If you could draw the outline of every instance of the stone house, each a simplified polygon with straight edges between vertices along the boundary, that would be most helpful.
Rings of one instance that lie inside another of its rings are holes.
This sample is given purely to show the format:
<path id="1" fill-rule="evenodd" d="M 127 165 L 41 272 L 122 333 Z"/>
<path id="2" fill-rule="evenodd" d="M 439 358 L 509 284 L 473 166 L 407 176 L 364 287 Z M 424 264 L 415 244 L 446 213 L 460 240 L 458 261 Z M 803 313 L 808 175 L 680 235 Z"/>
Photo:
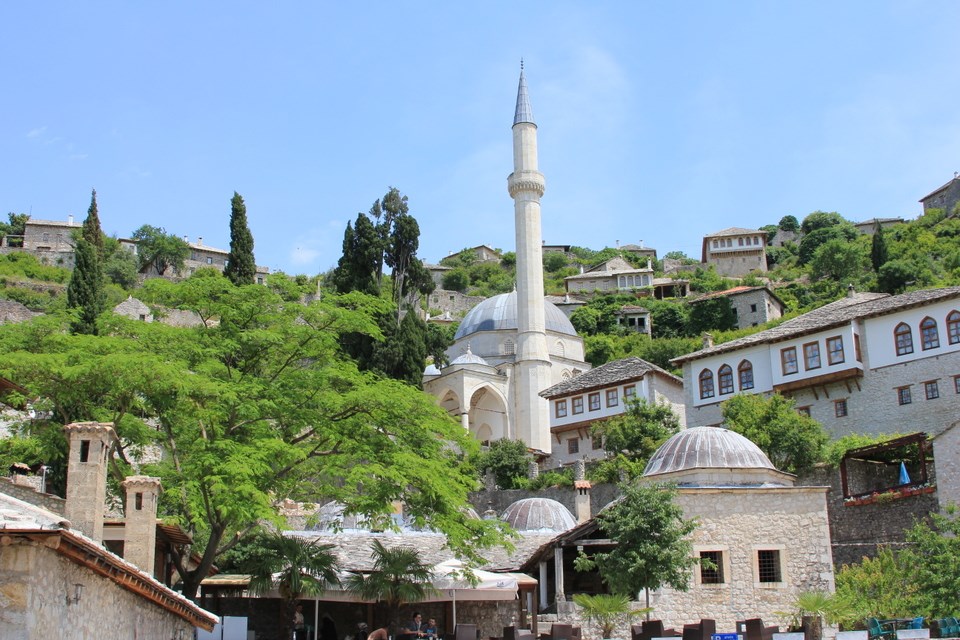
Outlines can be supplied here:
<path id="1" fill-rule="evenodd" d="M 160 480 L 141 476 L 128 477 L 123 484 L 127 500 L 123 558 L 103 547 L 104 509 L 108 455 L 115 436 L 111 425 L 98 423 L 77 423 L 65 426 L 70 446 L 67 475 L 67 497 L 62 515 L 9 495 L 6 487 L 0 494 L 0 528 L 4 529 L 0 551 L 0 586 L 4 602 L 0 612 L 0 638 L 29 640 L 54 637 L 72 639 L 104 637 L 106 630 L 123 629 L 134 637 L 186 639 L 193 637 L 196 628 L 211 630 L 218 619 L 152 577 L 155 561 L 156 505 Z"/>
<path id="2" fill-rule="evenodd" d="M 583 292 L 609 292 L 632 291 L 651 287 L 653 283 L 653 269 L 649 262 L 645 268 L 637 268 L 621 257 L 614 257 L 599 264 L 580 274 L 564 278 L 565 290 L 570 293 Z"/>
<path id="3" fill-rule="evenodd" d="M 878 224 L 883 230 L 905 223 L 904 219 L 900 217 L 894 218 L 874 218 L 853 224 L 859 234 L 874 236 Z"/>
<path id="4" fill-rule="evenodd" d="M 719 275 L 731 277 L 741 277 L 753 272 L 767 272 L 766 249 L 766 232 L 761 230 L 732 227 L 704 236 L 702 244 L 702 262 L 707 265 L 713 265 Z"/>
<path id="5" fill-rule="evenodd" d="M 650 336 L 651 334 L 651 314 L 649 310 L 643 307 L 635 305 L 625 305 L 614 312 L 618 326 L 624 326 L 629 328 L 630 330 Z"/>
<path id="6" fill-rule="evenodd" d="M 657 249 L 643 246 L 642 243 L 638 245 L 632 244 L 626 244 L 618 247 L 623 252 L 628 253 L 634 256 L 641 258 L 653 260 L 657 260 Z"/>
<path id="7" fill-rule="evenodd" d="M 562 296 L 545 295 L 545 300 L 555 306 L 568 317 L 569 319 L 574 311 L 587 304 L 587 300 L 566 294 Z"/>
<path id="8" fill-rule="evenodd" d="M 427 307 L 431 310 L 438 310 L 442 313 L 448 313 L 455 318 L 462 318 L 467 312 L 486 299 L 482 296 L 472 296 L 453 290 L 449 290 L 438 288 L 427 296 Z"/>
<path id="9" fill-rule="evenodd" d="M 737 393 L 778 393 L 795 398 L 798 409 L 821 422 L 833 438 L 852 433 L 901 433 L 905 426 L 936 436 L 955 421 L 960 408 L 960 286 L 892 295 L 850 292 L 846 297 L 761 332 L 716 345 L 707 342 L 702 349 L 671 361 L 683 367 L 687 425 L 719 425 L 722 420 L 720 404 Z"/>
<path id="10" fill-rule="evenodd" d="M 442 259 L 440 263 L 448 263 L 455 260 L 461 256 L 467 254 L 473 254 L 474 261 L 478 263 L 487 262 L 494 262 L 499 263 L 501 256 L 501 252 L 487 245 L 479 245 L 474 247 L 464 249 L 455 253 L 451 253 Z"/>
<path id="11" fill-rule="evenodd" d="M 149 306 L 139 300 L 132 297 L 132 295 L 125 300 L 114 307 L 113 311 L 114 313 L 128 318 L 145 322 L 154 322 L 153 314 Z"/>
<path id="12" fill-rule="evenodd" d="M 72 215 L 65 221 L 27 219 L 25 224 L 23 236 L 5 236 L 0 243 L 0 253 L 23 252 L 32 254 L 43 264 L 58 266 L 72 269 L 74 264 L 74 255 L 73 232 L 78 231 L 82 228 L 82 224 L 75 223 Z"/>
<path id="13" fill-rule="evenodd" d="M 175 274 L 171 268 L 161 275 L 165 277 L 181 277 L 186 278 L 194 274 L 196 270 L 205 267 L 211 267 L 223 272 L 226 267 L 229 256 L 229 251 L 209 246 L 203 244 L 203 238 L 199 236 L 196 243 L 191 243 L 185 235 L 184 240 L 189 245 L 189 253 L 184 262 L 183 273 Z M 255 282 L 259 284 L 265 284 L 266 278 L 270 272 L 268 267 L 256 265 Z M 120 239 L 121 246 L 132 253 L 137 254 L 137 242 L 130 239 Z M 155 277 L 154 270 L 150 270 L 148 277 Z"/>
<path id="14" fill-rule="evenodd" d="M 602 442 L 591 435 L 591 427 L 595 422 L 623 414 L 631 400 L 642 399 L 649 403 L 667 403 L 684 425 L 683 395 L 683 381 L 666 371 L 638 357 L 629 357 L 602 365 L 544 390 L 540 395 L 549 401 L 551 433 L 554 439 L 550 466 L 564 466 L 579 460 L 595 460 L 607 457 Z"/>
<path id="15" fill-rule="evenodd" d="M 720 297 L 725 297 L 729 300 L 736 315 L 737 327 L 741 329 L 762 324 L 781 317 L 786 309 L 785 303 L 769 288 L 765 286 L 752 287 L 744 286 L 739 286 L 723 291 L 710 293 L 689 302 L 692 304 Z"/>
<path id="16" fill-rule="evenodd" d="M 920 199 L 919 201 L 922 205 L 924 214 L 931 209 L 943 209 L 948 216 L 954 215 L 957 204 L 960 200 L 960 178 L 955 171 L 953 178 L 943 185 Z"/>

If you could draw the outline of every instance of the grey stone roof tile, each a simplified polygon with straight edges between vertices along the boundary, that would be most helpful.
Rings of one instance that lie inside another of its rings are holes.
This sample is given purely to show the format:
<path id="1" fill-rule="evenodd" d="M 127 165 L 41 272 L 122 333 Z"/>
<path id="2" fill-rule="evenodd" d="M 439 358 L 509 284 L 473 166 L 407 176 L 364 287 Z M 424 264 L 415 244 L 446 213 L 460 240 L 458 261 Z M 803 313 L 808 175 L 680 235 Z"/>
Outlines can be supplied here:
<path id="1" fill-rule="evenodd" d="M 633 356 L 605 364 L 542 391 L 540 395 L 545 398 L 554 398 L 582 392 L 638 379 L 650 373 L 662 375 L 677 383 L 682 384 L 681 379 L 653 364 L 638 357 Z"/>

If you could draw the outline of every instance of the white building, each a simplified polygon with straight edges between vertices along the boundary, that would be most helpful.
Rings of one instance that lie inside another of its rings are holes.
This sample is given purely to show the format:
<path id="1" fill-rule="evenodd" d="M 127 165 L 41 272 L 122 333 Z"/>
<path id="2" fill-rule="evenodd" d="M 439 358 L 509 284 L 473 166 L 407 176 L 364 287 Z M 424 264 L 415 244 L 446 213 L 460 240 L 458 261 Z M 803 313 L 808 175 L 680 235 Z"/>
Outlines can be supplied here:
<path id="1" fill-rule="evenodd" d="M 873 293 L 853 294 L 767 330 L 682 356 L 672 361 L 683 366 L 687 425 L 717 425 L 722 421 L 720 404 L 737 393 L 779 393 L 794 397 L 799 410 L 820 421 L 834 437 L 850 433 L 895 433 L 923 431 L 935 435 L 955 421 L 960 407 L 960 287 L 909 292 L 894 296 Z"/>
<path id="2" fill-rule="evenodd" d="M 702 263 L 714 266 L 718 274 L 725 276 L 738 277 L 746 275 L 753 271 L 767 272 L 767 264 L 765 252 L 766 240 L 766 231 L 732 227 L 704 236 L 702 244 Z"/>
<path id="3" fill-rule="evenodd" d="M 653 283 L 653 270 L 648 258 L 648 266 L 641 268 L 634 267 L 622 257 L 614 257 L 595 266 L 580 274 L 563 278 L 567 292 L 608 292 L 629 291 L 651 287 Z"/>
<path id="4" fill-rule="evenodd" d="M 565 465 L 580 459 L 591 460 L 604 458 L 606 454 L 601 441 L 592 437 L 590 428 L 594 423 L 625 413 L 631 401 L 642 399 L 649 403 L 668 404 L 680 420 L 681 427 L 684 423 L 683 394 L 683 381 L 670 373 L 638 357 L 629 357 L 602 365 L 576 377 L 553 386 L 540 394 L 550 401 L 551 430 L 554 440 L 552 464 Z"/>

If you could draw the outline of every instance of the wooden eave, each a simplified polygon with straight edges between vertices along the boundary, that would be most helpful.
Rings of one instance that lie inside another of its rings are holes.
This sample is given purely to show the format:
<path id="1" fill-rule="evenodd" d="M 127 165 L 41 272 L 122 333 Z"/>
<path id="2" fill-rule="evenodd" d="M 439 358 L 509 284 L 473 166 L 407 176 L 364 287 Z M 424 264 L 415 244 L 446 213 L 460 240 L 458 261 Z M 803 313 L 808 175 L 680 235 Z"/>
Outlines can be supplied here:
<path id="1" fill-rule="evenodd" d="M 159 583 L 141 572 L 136 570 L 91 541 L 66 530 L 30 529 L 18 529 L 16 530 L 0 530 L 0 544 L 11 544 L 14 537 L 27 539 L 44 545 L 77 564 L 86 567 L 95 573 L 110 580 L 121 587 L 180 617 L 192 625 L 211 632 L 218 620 L 215 616 L 186 601 L 175 596 Z"/>
<path id="2" fill-rule="evenodd" d="M 858 367 L 852 367 L 841 371 L 837 371 L 812 377 L 799 379 L 773 386 L 773 390 L 779 393 L 783 393 L 816 386 L 825 385 L 830 383 L 863 376 L 863 371 Z"/>

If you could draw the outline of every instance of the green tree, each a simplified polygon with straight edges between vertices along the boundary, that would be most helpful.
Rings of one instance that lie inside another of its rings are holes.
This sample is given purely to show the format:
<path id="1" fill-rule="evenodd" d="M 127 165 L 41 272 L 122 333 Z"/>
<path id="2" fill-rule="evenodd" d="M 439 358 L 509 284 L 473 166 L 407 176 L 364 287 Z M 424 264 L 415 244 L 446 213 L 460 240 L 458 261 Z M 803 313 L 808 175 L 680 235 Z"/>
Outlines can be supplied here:
<path id="1" fill-rule="evenodd" d="M 275 589 L 279 592 L 283 614 L 283 637 L 291 637 L 292 625 L 297 599 L 321 595 L 330 586 L 339 584 L 337 559 L 331 550 L 335 547 L 293 536 L 285 536 L 278 532 L 258 537 L 258 549 L 243 569 L 250 574 L 250 590 L 261 596 Z"/>
<path id="2" fill-rule="evenodd" d="M 447 272 L 442 277 L 442 285 L 444 289 L 462 292 L 466 292 L 470 284 L 470 276 L 466 269 L 461 267 L 457 267 Z"/>
<path id="3" fill-rule="evenodd" d="M 98 214 L 98 209 L 95 188 L 91 196 L 91 203 L 88 209 L 88 213 L 82 225 L 81 235 L 89 244 L 95 248 L 98 260 L 103 261 L 104 257 L 104 236 Z"/>
<path id="4" fill-rule="evenodd" d="M 871 245 L 871 262 L 874 272 L 878 273 L 881 266 L 887 262 L 889 258 L 886 240 L 886 235 L 879 221 L 875 224 Z"/>
<path id="5" fill-rule="evenodd" d="M 111 282 L 125 289 L 131 289 L 136 286 L 138 279 L 137 259 L 134 253 L 124 248 L 116 238 L 106 237 L 104 241 L 104 249 L 103 272 L 105 277 Z"/>
<path id="6" fill-rule="evenodd" d="M 578 558 L 577 569 L 582 570 L 595 567 L 613 593 L 632 597 L 642 590 L 646 592 L 647 607 L 649 608 L 649 590 L 666 585 L 680 591 L 688 591 L 692 566 L 699 561 L 693 557 L 689 535 L 697 527 L 694 521 L 684 519 L 681 507 L 675 503 L 676 489 L 665 486 L 648 486 L 630 484 L 622 487 L 621 497 L 597 515 L 598 526 L 616 545 L 612 550 Z"/>
<path id="7" fill-rule="evenodd" d="M 480 454 L 476 467 L 482 472 L 491 471 L 498 487 L 502 489 L 518 489 L 526 487 L 529 462 L 533 459 L 522 441 L 507 439 L 501 439 L 491 443 L 487 451 Z"/>
<path id="8" fill-rule="evenodd" d="M 690 311 L 688 327 L 688 331 L 694 335 L 698 335 L 706 331 L 724 331 L 736 328 L 737 324 L 737 316 L 728 296 L 718 296 L 695 302 L 697 303 L 690 305 Z"/>
<path id="9" fill-rule="evenodd" d="M 842 283 L 858 280 L 865 267 L 865 257 L 857 243 L 837 238 L 833 238 L 818 246 L 810 260 L 809 266 L 812 277 L 816 279 L 828 279 Z"/>
<path id="10" fill-rule="evenodd" d="M 76 311 L 71 323 L 71 331 L 74 333 L 96 335 L 98 333 L 97 318 L 104 312 L 106 305 L 102 268 L 94 246 L 82 238 L 77 241 L 75 252 L 75 266 L 67 290 L 67 307 Z"/>
<path id="11" fill-rule="evenodd" d="M 803 222 L 804 235 L 799 244 L 798 251 L 798 263 L 804 265 L 810 262 L 817 248 L 831 240 L 840 240 L 848 242 L 854 242 L 859 235 L 855 227 L 835 213 L 826 214 L 818 212 L 809 215 Z"/>
<path id="12" fill-rule="evenodd" d="M 894 259 L 888 261 L 881 266 L 878 272 L 878 287 L 881 292 L 893 294 L 902 293 L 909 286 L 916 283 L 920 276 L 919 271 L 915 264 L 910 261 L 902 259 Z"/>
<path id="13" fill-rule="evenodd" d="M 957 596 L 960 591 L 960 521 L 957 516 L 957 506 L 950 503 L 944 513 L 931 513 L 928 520 L 920 520 L 907 532 L 907 541 L 913 545 L 907 552 L 906 565 L 910 568 L 911 582 L 916 585 L 916 600 L 919 606 L 916 612 L 929 618 L 957 612 Z"/>
<path id="14" fill-rule="evenodd" d="M 777 226 L 781 230 L 789 232 L 795 232 L 800 229 L 800 225 L 796 217 L 792 215 L 786 215 L 781 218 Z"/>
<path id="15" fill-rule="evenodd" d="M 542 255 L 543 267 L 549 272 L 555 272 L 567 266 L 568 261 L 564 253 L 557 252 L 549 252 Z"/>
<path id="16" fill-rule="evenodd" d="M 612 637 L 614 630 L 619 622 L 628 619 L 629 617 L 646 613 L 648 609 L 631 610 L 632 599 L 626 595 L 618 594 L 574 594 L 573 598 L 575 603 L 582 609 L 587 620 L 595 623 L 600 627 L 601 638 L 608 639 Z"/>
<path id="17" fill-rule="evenodd" d="M 230 230 L 230 250 L 224 274 L 232 282 L 236 285 L 252 284 L 255 280 L 256 266 L 254 255 L 254 240 L 248 224 L 245 204 L 242 197 L 235 191 L 231 201 Z"/>
<path id="18" fill-rule="evenodd" d="M 344 235 L 343 246 L 343 253 L 332 275 L 333 284 L 338 292 L 343 293 L 354 291 L 372 295 L 379 295 L 380 272 L 378 270 L 382 262 L 382 249 L 374 225 L 366 215 L 359 213 L 353 226 L 348 222 Z"/>
<path id="19" fill-rule="evenodd" d="M 848 606 L 850 613 L 850 621 L 861 623 L 866 617 L 889 618 L 913 617 L 921 612 L 916 607 L 916 590 L 913 578 L 914 568 L 905 554 L 897 553 L 888 547 L 881 547 L 875 558 L 865 557 L 859 563 L 843 566 L 836 574 L 836 597 Z M 954 595 L 950 612 L 955 611 L 956 596 Z"/>
<path id="20" fill-rule="evenodd" d="M 385 603 L 388 607 L 390 624 L 399 624 L 398 617 L 400 607 L 404 604 L 422 601 L 431 592 L 432 567 L 421 560 L 419 553 L 415 548 L 402 546 L 388 549 L 378 539 L 371 542 L 371 553 L 373 560 L 373 570 L 365 574 L 352 574 L 347 578 L 346 585 L 349 590 L 363 598 Z"/>
<path id="21" fill-rule="evenodd" d="M 187 242 L 181 238 L 166 232 L 164 228 L 143 225 L 134 232 L 132 238 L 137 242 L 138 270 L 142 273 L 146 273 L 152 269 L 156 275 L 161 276 L 165 274 L 167 270 L 172 268 L 174 272 L 179 274 L 183 269 L 185 261 L 190 253 L 190 248 Z"/>
<path id="22" fill-rule="evenodd" d="M 0 238 L 8 236 L 18 236 L 19 238 L 9 246 L 18 246 L 22 247 L 22 236 L 24 235 L 26 222 L 31 217 L 27 214 L 19 214 L 8 212 L 8 223 L 0 223 Z"/>
<path id="23" fill-rule="evenodd" d="M 626 412 L 608 420 L 595 422 L 591 432 L 593 438 L 601 438 L 608 456 L 613 456 L 614 467 L 618 470 L 623 468 L 632 476 L 640 476 L 650 457 L 661 444 L 680 429 L 680 420 L 667 403 L 649 403 L 643 399 L 628 403 Z M 608 481 L 613 480 L 618 474 L 614 473 L 608 476 Z"/>
<path id="24" fill-rule="evenodd" d="M 777 394 L 767 398 L 753 394 L 743 394 L 735 396 L 721 405 L 725 426 L 742 435 L 755 444 L 764 452 L 776 468 L 793 473 L 799 473 L 809 469 L 823 458 L 824 449 L 828 437 L 820 423 L 808 416 L 799 414 L 796 410 L 794 401 Z"/>

